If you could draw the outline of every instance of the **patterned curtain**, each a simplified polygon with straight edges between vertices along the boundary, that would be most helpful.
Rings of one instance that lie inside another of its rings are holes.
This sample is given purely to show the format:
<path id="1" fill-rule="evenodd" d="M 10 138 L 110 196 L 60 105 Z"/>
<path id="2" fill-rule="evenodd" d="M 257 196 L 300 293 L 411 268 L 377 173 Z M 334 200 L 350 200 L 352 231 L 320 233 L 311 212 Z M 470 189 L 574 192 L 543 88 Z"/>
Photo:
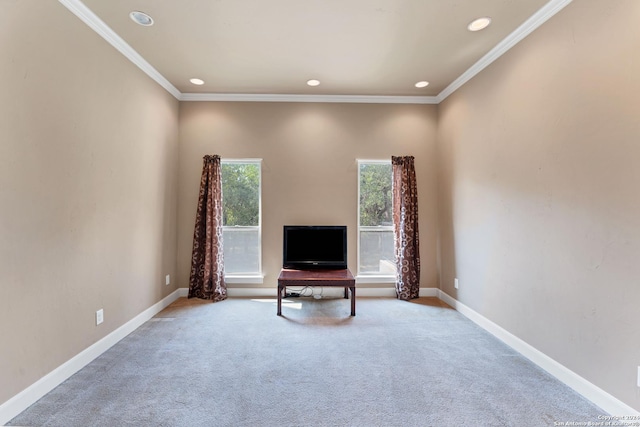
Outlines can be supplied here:
<path id="1" fill-rule="evenodd" d="M 204 160 L 194 233 L 191 268 L 188 298 L 194 297 L 216 301 L 227 299 L 227 291 L 224 279 L 224 273 L 222 227 L 222 190 L 220 157 L 216 155 L 205 155 Z"/>
<path id="2" fill-rule="evenodd" d="M 393 212 L 394 240 L 396 263 L 396 288 L 397 298 L 403 300 L 410 300 L 419 296 L 420 265 L 419 248 L 418 209 L 417 188 L 413 156 L 397 157 L 393 156 L 392 160 L 393 182 Z"/>

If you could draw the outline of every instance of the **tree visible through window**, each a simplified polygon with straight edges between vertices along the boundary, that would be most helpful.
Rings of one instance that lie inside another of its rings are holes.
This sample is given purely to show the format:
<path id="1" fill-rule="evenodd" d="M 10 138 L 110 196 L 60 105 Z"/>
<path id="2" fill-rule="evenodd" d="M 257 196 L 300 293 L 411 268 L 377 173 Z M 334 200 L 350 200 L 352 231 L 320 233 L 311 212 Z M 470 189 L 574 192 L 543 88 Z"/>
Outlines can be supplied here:
<path id="1" fill-rule="evenodd" d="M 359 217 L 358 274 L 364 274 L 388 276 L 395 275 L 395 263 L 392 214 L 392 169 L 390 161 L 359 161 Z"/>
<path id="2" fill-rule="evenodd" d="M 261 270 L 260 229 L 261 225 L 260 212 L 261 169 L 259 160 L 246 161 L 240 160 L 222 160 L 221 165 L 222 176 L 223 212 L 223 239 L 225 274 L 258 274 Z"/>

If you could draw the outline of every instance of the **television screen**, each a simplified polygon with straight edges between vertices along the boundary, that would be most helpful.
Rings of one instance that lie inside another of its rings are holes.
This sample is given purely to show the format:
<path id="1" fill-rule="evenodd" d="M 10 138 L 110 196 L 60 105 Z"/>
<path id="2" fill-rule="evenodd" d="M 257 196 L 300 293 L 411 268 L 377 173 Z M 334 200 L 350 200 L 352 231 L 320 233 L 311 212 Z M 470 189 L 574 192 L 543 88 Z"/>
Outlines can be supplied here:
<path id="1" fill-rule="evenodd" d="M 283 268 L 294 269 L 347 269 L 347 239 L 346 226 L 296 226 L 284 225 L 283 254 Z"/>

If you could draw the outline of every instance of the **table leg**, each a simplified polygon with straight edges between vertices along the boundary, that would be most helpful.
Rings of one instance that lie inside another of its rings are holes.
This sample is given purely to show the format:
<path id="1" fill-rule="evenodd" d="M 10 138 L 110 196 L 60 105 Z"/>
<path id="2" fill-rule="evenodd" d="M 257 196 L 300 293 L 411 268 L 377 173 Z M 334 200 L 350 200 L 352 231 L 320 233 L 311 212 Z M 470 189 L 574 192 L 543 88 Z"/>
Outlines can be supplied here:
<path id="1" fill-rule="evenodd" d="M 351 316 L 355 316 L 355 305 L 356 299 L 355 286 L 351 287 L 350 286 L 351 294 Z"/>
<path id="2" fill-rule="evenodd" d="M 350 287 L 346 286 L 344 288 L 344 298 L 347 299 L 348 299 L 348 288 Z"/>
<path id="3" fill-rule="evenodd" d="M 280 284 L 278 284 L 277 299 L 277 315 L 280 316 L 282 315 L 281 310 L 282 296 L 283 290 L 283 286 Z"/>

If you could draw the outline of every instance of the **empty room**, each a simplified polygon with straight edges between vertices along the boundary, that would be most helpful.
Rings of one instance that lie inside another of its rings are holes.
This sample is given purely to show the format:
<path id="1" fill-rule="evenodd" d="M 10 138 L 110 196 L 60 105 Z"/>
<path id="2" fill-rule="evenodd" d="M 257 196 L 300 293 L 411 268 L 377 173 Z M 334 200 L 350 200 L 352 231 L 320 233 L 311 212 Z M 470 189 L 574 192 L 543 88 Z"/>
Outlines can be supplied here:
<path id="1" fill-rule="evenodd" d="M 332 1 L 256 0 L 0 0 L 0 425 L 62 426 L 109 425 L 451 426 L 640 425 L 640 230 L 640 2 L 633 0 L 356 0 Z M 326 278 L 333 270 L 348 274 L 335 283 Z M 304 280 L 287 278 L 290 271 L 303 273 Z"/>

